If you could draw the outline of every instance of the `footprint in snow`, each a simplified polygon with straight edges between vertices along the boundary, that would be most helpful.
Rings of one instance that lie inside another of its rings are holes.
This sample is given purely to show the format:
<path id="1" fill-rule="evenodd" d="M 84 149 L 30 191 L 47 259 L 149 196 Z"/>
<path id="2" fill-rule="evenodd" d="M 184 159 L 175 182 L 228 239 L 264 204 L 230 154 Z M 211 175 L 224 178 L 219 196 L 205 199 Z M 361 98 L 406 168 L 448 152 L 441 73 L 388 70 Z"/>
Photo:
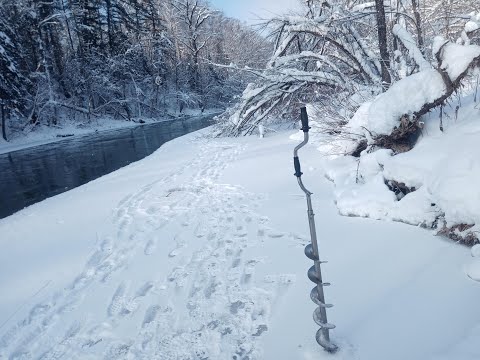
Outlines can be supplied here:
<path id="1" fill-rule="evenodd" d="M 122 313 L 122 311 L 126 302 L 125 296 L 126 292 L 126 285 L 123 281 L 117 288 L 112 298 L 107 311 L 109 316 L 116 316 Z"/>
<path id="2" fill-rule="evenodd" d="M 153 254 L 156 249 L 157 239 L 155 238 L 151 238 L 147 243 L 144 249 L 144 254 L 148 256 Z"/>
<path id="3" fill-rule="evenodd" d="M 275 239 L 281 238 L 287 235 L 286 233 L 273 231 L 274 230 L 269 230 L 267 233 L 268 237 Z"/>
<path id="4" fill-rule="evenodd" d="M 175 268 L 174 268 L 167 278 L 170 283 L 175 283 L 176 287 L 183 287 L 188 276 L 188 274 L 184 267 L 180 266 Z"/>
<path id="5" fill-rule="evenodd" d="M 180 254 L 183 247 L 178 247 L 174 249 L 168 254 L 168 257 L 172 258 L 178 256 Z"/>
<path id="6" fill-rule="evenodd" d="M 114 360 L 126 358 L 130 351 L 130 349 L 133 345 L 133 341 L 129 341 L 131 342 L 123 343 L 119 343 L 112 345 L 105 355 L 104 359 L 107 360 Z"/>
<path id="7" fill-rule="evenodd" d="M 257 326 L 257 330 L 256 333 L 252 334 L 252 336 L 257 337 L 261 336 L 264 331 L 265 333 L 268 329 L 268 326 L 264 324 Z"/>
<path id="8" fill-rule="evenodd" d="M 152 305 L 145 311 L 144 318 L 142 324 L 142 328 L 146 327 L 147 326 L 155 320 L 160 309 L 160 306 L 156 305 Z"/>
<path id="9" fill-rule="evenodd" d="M 147 281 L 143 286 L 138 289 L 136 293 L 136 297 L 145 297 L 154 287 L 154 283 L 151 281 Z"/>

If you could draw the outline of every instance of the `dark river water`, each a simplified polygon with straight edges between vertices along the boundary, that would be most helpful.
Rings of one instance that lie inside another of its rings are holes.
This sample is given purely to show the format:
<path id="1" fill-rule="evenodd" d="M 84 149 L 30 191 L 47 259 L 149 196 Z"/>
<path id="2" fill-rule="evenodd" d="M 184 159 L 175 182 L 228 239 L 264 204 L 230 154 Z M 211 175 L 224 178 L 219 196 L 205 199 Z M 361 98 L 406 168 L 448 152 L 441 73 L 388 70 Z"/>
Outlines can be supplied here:
<path id="1" fill-rule="evenodd" d="M 87 135 L 69 138 L 58 142 L 29 148 L 0 155 L 0 218 L 4 218 L 25 207 L 74 188 L 141 159 L 151 154 L 167 141 L 212 124 L 212 115 L 207 116 L 189 118 L 142 125 L 130 128 L 99 132 Z"/>

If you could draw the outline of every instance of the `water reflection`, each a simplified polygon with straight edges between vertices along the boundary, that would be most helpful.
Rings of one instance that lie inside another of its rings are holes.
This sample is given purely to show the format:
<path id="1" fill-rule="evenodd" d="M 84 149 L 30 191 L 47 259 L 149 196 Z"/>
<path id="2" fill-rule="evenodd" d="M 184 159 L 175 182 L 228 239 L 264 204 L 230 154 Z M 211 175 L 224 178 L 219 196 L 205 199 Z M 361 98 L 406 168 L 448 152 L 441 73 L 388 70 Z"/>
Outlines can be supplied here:
<path id="1" fill-rule="evenodd" d="M 167 141 L 190 132 L 203 128 L 211 123 L 211 116 L 206 116 L 139 126 L 134 128 L 116 130 L 86 135 L 44 145 L 0 155 L 0 218 L 6 217 L 23 208 L 45 199 L 81 185 L 145 157 L 151 154 Z"/>

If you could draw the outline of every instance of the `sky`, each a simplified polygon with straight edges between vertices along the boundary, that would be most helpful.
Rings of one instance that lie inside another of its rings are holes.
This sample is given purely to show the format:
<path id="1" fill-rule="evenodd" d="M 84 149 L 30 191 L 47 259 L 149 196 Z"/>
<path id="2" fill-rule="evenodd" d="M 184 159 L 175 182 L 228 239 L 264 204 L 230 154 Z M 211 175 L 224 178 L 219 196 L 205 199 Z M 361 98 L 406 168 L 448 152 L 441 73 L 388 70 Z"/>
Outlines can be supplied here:
<path id="1" fill-rule="evenodd" d="M 228 16 L 238 18 L 245 21 L 250 24 L 254 23 L 259 17 L 264 18 L 272 17 L 273 15 L 285 13 L 290 9 L 298 7 L 299 0 L 210 0 L 209 2 L 215 7 L 223 11 Z"/>

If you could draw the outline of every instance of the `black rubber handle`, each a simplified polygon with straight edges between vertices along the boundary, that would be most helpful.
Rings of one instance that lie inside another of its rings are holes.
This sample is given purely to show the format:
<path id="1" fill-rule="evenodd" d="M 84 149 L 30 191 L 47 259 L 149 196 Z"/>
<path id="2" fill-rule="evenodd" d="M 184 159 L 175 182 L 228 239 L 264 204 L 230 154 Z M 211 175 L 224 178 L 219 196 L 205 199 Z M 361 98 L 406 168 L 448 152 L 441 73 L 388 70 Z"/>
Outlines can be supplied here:
<path id="1" fill-rule="evenodd" d="M 303 173 L 302 174 L 301 169 L 300 162 L 298 156 L 295 156 L 294 159 L 294 165 L 295 173 L 294 175 L 299 178 Z"/>
<path id="2" fill-rule="evenodd" d="M 308 132 L 310 128 L 308 125 L 308 116 L 307 112 L 306 107 L 302 107 L 301 110 L 301 120 L 302 126 L 301 130 L 306 133 L 307 132 Z"/>

